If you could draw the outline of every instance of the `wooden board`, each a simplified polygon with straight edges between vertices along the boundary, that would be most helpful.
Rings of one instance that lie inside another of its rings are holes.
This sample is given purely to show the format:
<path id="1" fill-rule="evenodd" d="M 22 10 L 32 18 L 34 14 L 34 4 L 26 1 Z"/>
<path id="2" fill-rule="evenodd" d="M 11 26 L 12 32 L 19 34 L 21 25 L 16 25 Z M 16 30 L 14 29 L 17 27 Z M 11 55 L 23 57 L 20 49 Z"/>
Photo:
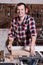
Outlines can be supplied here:
<path id="1" fill-rule="evenodd" d="M 12 50 L 12 55 L 15 56 L 28 56 L 29 58 L 30 54 L 28 51 L 22 50 L 14 50 L 13 52 Z"/>

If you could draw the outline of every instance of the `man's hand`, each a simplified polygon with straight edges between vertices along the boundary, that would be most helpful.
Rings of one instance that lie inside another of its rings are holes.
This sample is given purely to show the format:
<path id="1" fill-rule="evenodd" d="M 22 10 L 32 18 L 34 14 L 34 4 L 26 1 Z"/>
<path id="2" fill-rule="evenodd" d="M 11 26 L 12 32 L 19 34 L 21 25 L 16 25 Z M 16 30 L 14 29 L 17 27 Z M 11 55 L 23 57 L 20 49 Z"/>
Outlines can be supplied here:
<path id="1" fill-rule="evenodd" d="M 35 49 L 35 45 L 31 45 L 30 48 L 30 54 L 31 56 L 35 56 L 36 54 Z"/>

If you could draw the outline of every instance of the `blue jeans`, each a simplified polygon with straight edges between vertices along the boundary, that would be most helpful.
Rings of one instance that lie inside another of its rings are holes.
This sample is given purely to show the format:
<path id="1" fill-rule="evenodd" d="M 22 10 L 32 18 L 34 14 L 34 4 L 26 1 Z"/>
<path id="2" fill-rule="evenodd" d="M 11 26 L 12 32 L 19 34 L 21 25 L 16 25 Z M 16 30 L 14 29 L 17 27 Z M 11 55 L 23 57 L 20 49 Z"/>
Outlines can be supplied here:
<path id="1" fill-rule="evenodd" d="M 32 65 L 36 65 L 38 59 L 29 59 L 27 60 L 26 59 L 22 60 L 23 62 L 23 64 Z"/>
<path id="2" fill-rule="evenodd" d="M 36 65 L 37 61 L 37 59 L 30 59 L 30 62 L 29 59 L 27 64 L 30 65 Z"/>

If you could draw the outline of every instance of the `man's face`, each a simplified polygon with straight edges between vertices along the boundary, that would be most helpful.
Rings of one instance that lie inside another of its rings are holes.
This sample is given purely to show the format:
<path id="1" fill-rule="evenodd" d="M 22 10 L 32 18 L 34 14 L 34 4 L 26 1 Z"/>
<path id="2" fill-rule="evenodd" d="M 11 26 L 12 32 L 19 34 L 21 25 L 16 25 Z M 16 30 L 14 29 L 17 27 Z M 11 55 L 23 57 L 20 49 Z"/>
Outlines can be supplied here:
<path id="1" fill-rule="evenodd" d="M 23 17 L 25 14 L 25 9 L 24 5 L 21 5 L 17 7 L 17 13 L 19 17 Z"/>

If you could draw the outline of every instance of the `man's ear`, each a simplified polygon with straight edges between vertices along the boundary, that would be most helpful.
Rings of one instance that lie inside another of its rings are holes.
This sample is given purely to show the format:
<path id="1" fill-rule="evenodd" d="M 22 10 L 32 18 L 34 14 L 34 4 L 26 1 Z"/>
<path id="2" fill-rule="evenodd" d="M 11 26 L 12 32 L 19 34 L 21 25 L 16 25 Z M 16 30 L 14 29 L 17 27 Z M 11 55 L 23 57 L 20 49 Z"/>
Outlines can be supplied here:
<path id="1" fill-rule="evenodd" d="M 29 11 L 27 7 L 26 8 L 26 14 L 28 14 L 28 10 Z"/>

